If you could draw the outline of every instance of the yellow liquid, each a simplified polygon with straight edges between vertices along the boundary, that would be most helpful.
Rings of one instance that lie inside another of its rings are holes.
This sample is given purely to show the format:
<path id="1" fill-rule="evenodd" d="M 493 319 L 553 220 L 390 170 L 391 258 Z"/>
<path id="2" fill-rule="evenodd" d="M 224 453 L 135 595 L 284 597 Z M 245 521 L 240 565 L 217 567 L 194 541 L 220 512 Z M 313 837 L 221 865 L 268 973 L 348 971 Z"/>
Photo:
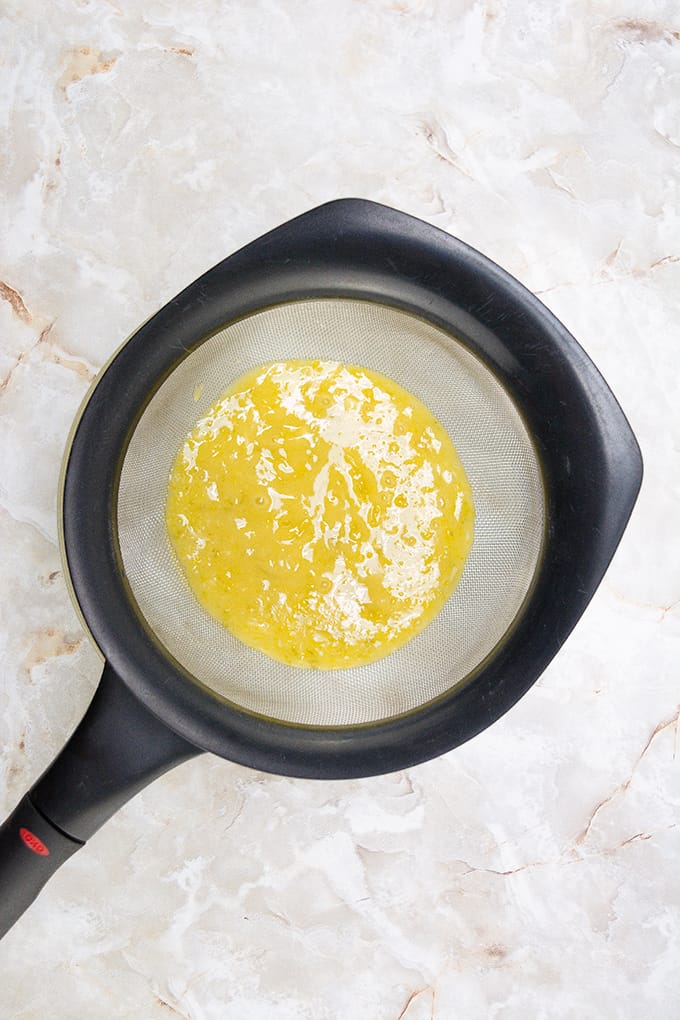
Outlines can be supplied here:
<path id="1" fill-rule="evenodd" d="M 440 610 L 458 582 L 473 540 L 474 510 L 470 486 L 451 439 L 422 403 L 394 382 L 364 368 L 323 361 L 286 361 L 261 366 L 239 379 L 193 428 L 178 454 L 170 475 L 166 520 L 171 541 L 194 594 L 206 610 L 245 643 L 289 665 L 327 669 L 359 666 L 383 657 L 417 634 Z"/>

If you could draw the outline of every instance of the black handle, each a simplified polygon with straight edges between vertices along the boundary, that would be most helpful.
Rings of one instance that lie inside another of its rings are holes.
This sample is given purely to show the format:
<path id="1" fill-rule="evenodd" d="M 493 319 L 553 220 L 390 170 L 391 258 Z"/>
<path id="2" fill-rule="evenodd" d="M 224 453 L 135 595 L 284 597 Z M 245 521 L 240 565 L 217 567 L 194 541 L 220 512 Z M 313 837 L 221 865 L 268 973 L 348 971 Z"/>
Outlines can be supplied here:
<path id="1" fill-rule="evenodd" d="M 37 896 L 52 874 L 74 853 L 79 849 L 82 843 L 67 836 L 49 823 L 35 808 L 27 793 L 0 828 L 0 937 L 5 934 Z"/>
<path id="2" fill-rule="evenodd" d="M 200 753 L 198 748 L 186 742 L 148 711 L 107 665 L 93 699 L 83 719 L 65 747 L 0 828 L 0 939 L 32 902 L 54 872 L 107 820 L 128 800 L 150 782 L 174 766 Z"/>

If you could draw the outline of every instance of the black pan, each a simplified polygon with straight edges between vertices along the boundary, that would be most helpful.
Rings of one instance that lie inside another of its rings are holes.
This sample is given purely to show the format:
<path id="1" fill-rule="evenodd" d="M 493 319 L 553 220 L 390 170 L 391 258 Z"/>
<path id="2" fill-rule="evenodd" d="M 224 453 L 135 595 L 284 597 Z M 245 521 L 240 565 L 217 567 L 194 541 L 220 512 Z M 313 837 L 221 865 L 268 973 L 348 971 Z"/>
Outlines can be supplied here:
<path id="1" fill-rule="evenodd" d="M 0 935 L 9 929 L 51 876 L 126 800 L 167 769 L 205 750 L 271 773 L 324 779 L 367 776 L 404 768 L 455 748 L 494 722 L 526 693 L 565 641 L 599 584 L 625 528 L 641 483 L 642 461 L 634 435 L 608 386 L 573 337 L 530 292 L 478 252 L 430 225 L 370 201 L 344 200 L 324 205 L 278 228 L 220 263 L 167 304 L 126 342 L 97 380 L 78 419 L 65 459 L 61 511 L 64 562 L 80 617 L 105 659 L 102 681 L 77 732 L 0 829 Z M 283 666 L 238 643 L 194 603 L 173 562 L 162 527 L 164 486 L 180 440 L 208 404 L 246 369 L 271 359 L 312 357 L 363 364 L 393 378 L 424 401 L 451 434 L 472 484 L 477 510 L 477 536 L 463 579 L 440 616 L 407 646 L 371 666 L 325 673 Z"/>

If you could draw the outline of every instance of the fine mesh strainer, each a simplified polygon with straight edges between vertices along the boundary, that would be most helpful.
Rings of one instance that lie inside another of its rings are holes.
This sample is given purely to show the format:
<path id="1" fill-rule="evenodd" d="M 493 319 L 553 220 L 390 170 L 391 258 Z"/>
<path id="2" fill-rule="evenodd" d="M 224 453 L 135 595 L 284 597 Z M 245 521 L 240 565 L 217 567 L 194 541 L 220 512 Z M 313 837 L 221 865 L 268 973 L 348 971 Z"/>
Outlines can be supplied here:
<path id="1" fill-rule="evenodd" d="M 462 743 L 495 720 L 527 691 L 567 637 L 594 592 L 621 536 L 641 483 L 641 458 L 633 434 L 609 389 L 573 338 L 533 296 L 485 257 L 431 226 L 371 202 L 344 200 L 321 207 L 266 235 L 201 277 L 138 330 L 104 370 L 84 407 L 65 460 L 62 527 L 65 561 L 77 608 L 105 660 L 104 675 L 89 710 L 70 742 L 0 829 L 0 934 L 12 925 L 51 875 L 123 802 L 166 769 L 204 749 L 269 772 L 320 778 L 370 775 L 415 764 Z M 363 366 L 389 376 L 420 399 L 450 433 L 471 483 L 476 509 L 475 541 L 461 581 L 436 620 L 402 648 L 366 667 L 324 671 L 285 666 L 240 643 L 197 604 L 175 560 L 165 531 L 164 510 L 170 467 L 185 435 L 235 378 L 265 361 L 318 358 Z"/>
<path id="2" fill-rule="evenodd" d="M 517 409 L 495 377 L 465 347 L 442 330 L 403 311 L 366 301 L 327 298 L 296 301 L 255 313 L 218 332 L 188 356 L 155 393 L 135 429 L 123 463 L 118 496 L 118 535 L 124 570 L 137 605 L 159 641 L 192 676 L 240 706 L 284 721 L 327 726 L 371 722 L 409 711 L 446 692 L 484 659 L 512 623 L 530 587 L 542 544 L 545 519 L 542 481 L 535 450 Z M 420 398 L 446 428 L 457 447 L 473 489 L 476 508 L 476 538 L 459 587 L 433 623 L 401 649 L 371 665 L 328 672 L 287 667 L 242 644 L 200 606 L 178 566 L 167 536 L 164 511 L 170 470 L 179 448 L 198 417 L 221 396 L 227 383 L 262 362 L 296 357 L 331 360 L 366 366 L 390 376 Z"/>

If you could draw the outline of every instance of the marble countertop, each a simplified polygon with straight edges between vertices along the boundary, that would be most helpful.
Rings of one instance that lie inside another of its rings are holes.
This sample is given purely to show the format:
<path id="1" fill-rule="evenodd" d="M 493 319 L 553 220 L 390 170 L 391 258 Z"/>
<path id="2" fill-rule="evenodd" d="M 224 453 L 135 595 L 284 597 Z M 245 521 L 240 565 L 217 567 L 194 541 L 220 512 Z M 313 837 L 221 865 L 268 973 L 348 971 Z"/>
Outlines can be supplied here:
<path id="1" fill-rule="evenodd" d="M 631 421 L 644 453 L 646 475 L 637 507 L 607 576 L 573 635 L 531 692 L 503 719 L 467 745 L 424 765 L 372 780 L 319 783 L 258 774 L 207 755 L 179 767 L 134 799 L 60 871 L 0 945 L 0 1017 L 17 1019 L 406 1020 L 671 1017 L 680 1014 L 680 757 L 678 750 L 680 631 L 680 354 L 680 13 L 674 0 L 521 0 L 338 0 L 323 5 L 281 0 L 122 3 L 118 0 L 9 0 L 2 5 L 0 236 L 0 813 L 4 816 L 43 769 L 81 717 L 97 682 L 100 660 L 81 630 L 64 584 L 57 541 L 57 481 L 68 429 L 92 377 L 127 334 L 197 275 L 260 233 L 328 199 L 352 195 L 390 204 L 458 235 L 512 272 L 562 319 L 603 372 Z"/>

